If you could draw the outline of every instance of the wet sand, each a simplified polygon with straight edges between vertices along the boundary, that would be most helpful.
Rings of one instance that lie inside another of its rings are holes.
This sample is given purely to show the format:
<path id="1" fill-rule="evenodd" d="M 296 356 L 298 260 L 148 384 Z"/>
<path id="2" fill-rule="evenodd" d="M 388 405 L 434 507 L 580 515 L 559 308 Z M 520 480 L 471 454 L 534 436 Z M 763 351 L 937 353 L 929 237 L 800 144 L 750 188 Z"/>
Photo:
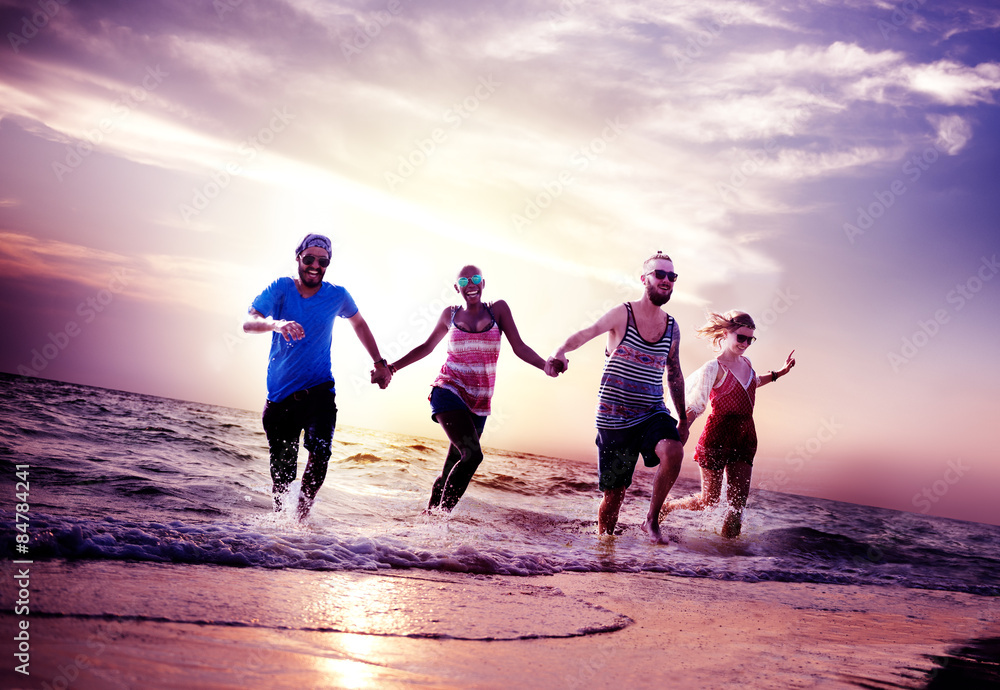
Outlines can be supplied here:
<path id="1" fill-rule="evenodd" d="M 1000 682 L 991 639 L 1000 637 L 1000 603 L 994 598 L 961 593 L 894 588 L 765 582 L 745 583 L 641 573 L 567 573 L 546 577 L 477 576 L 408 570 L 376 573 L 296 571 L 102 562 L 34 564 L 30 678 L 14 673 L 10 653 L 0 675 L 3 687 L 51 688 L 398 688 L 595 688 L 650 687 L 697 688 L 926 687 L 929 682 L 951 683 L 947 674 L 979 672 L 991 683 Z M 957 648 L 976 638 L 985 652 L 960 655 Z M 18 621 L 5 605 L 0 627 L 13 632 Z M 13 590 L 6 583 L 0 587 L 5 603 Z"/>

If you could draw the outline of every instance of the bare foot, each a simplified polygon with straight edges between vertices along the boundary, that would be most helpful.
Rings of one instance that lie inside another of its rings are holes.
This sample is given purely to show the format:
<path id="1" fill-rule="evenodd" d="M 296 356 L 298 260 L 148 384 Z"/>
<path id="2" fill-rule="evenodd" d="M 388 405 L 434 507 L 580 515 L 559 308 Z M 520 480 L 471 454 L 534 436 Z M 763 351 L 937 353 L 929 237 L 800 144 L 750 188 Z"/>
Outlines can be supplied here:
<path id="1" fill-rule="evenodd" d="M 686 510 L 699 511 L 703 510 L 707 507 L 700 493 L 665 502 L 660 511 L 660 518 L 676 510 Z"/>
<path id="2" fill-rule="evenodd" d="M 646 533 L 649 539 L 650 543 L 657 544 L 668 544 L 667 540 L 663 537 L 657 520 L 648 518 L 643 522 L 642 528 Z"/>
<path id="3" fill-rule="evenodd" d="M 741 533 L 742 519 L 740 513 L 735 511 L 730 511 L 726 516 L 723 522 L 721 533 L 723 537 L 731 539 L 738 537 Z"/>
<path id="4" fill-rule="evenodd" d="M 313 501 L 305 500 L 301 496 L 296 510 L 296 520 L 301 523 L 307 519 L 312 506 Z"/>

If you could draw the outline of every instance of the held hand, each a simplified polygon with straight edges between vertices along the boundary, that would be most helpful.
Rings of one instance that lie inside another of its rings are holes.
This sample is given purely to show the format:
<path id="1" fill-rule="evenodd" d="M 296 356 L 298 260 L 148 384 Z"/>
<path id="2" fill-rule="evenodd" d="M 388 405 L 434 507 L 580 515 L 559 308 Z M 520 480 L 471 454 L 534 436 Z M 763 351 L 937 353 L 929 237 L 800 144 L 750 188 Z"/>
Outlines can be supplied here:
<path id="1" fill-rule="evenodd" d="M 273 330 L 279 333 L 284 337 L 286 341 L 297 340 L 304 338 L 304 330 L 302 326 L 296 322 L 292 321 L 275 321 Z"/>
<path id="2" fill-rule="evenodd" d="M 689 437 L 690 430 L 689 428 L 689 424 L 686 420 L 679 423 L 678 431 L 682 445 L 686 444 Z"/>
<path id="3" fill-rule="evenodd" d="M 380 389 L 385 389 L 391 381 L 392 375 L 388 368 L 384 367 L 380 367 L 371 371 L 371 383 L 379 385 Z"/>
<path id="4" fill-rule="evenodd" d="M 545 367 L 545 373 L 552 377 L 556 377 L 560 374 L 565 372 L 568 368 L 568 361 L 564 356 L 560 358 L 556 356 L 552 356 L 547 361 Z"/>

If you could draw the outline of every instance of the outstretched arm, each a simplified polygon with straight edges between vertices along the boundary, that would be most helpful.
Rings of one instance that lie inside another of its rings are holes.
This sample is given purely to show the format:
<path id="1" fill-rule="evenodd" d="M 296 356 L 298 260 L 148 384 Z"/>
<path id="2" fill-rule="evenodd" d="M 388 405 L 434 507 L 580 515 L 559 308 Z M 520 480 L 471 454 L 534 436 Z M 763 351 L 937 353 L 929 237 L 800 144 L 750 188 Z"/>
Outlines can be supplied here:
<path id="1" fill-rule="evenodd" d="M 389 384 L 392 375 L 381 355 L 374 337 L 367 323 L 359 311 L 348 319 L 360 341 L 375 363 L 376 370 L 372 380 L 382 388 Z"/>
<path id="2" fill-rule="evenodd" d="M 243 325 L 244 333 L 257 333 L 280 332 L 286 341 L 302 339 L 305 335 L 303 327 L 295 321 L 276 320 L 270 317 L 266 317 L 258 311 L 251 308 Z"/>
<path id="3" fill-rule="evenodd" d="M 680 417 L 678 430 L 681 438 L 681 444 L 686 443 L 689 432 L 689 425 L 685 403 L 685 396 L 684 379 L 679 360 L 679 352 L 680 330 L 674 319 L 672 342 L 667 364 L 668 385 L 674 408 Z"/>
<path id="4" fill-rule="evenodd" d="M 778 370 L 774 370 L 763 376 L 758 376 L 758 387 L 774 382 L 778 378 L 788 373 L 791 368 L 795 366 L 794 349 L 788 356 L 784 367 Z"/>
<path id="5" fill-rule="evenodd" d="M 515 354 L 525 362 L 543 370 L 546 368 L 546 361 L 531 348 L 523 342 L 519 334 L 510 309 L 505 301 L 499 300 L 491 306 L 501 330 L 506 336 Z"/>
<path id="6" fill-rule="evenodd" d="M 398 360 L 390 365 L 390 370 L 394 372 L 425 357 L 431 353 L 444 337 L 447 333 L 450 322 L 450 314 L 451 308 L 449 307 L 444 309 L 439 319 L 431 333 L 425 342 L 411 350 Z"/>
<path id="7" fill-rule="evenodd" d="M 612 331 L 624 332 L 627 322 L 627 310 L 623 304 L 614 307 L 597 320 L 594 324 L 575 333 L 568 338 L 563 345 L 558 348 L 550 358 L 548 364 L 550 368 L 555 362 L 559 362 L 564 370 L 568 367 L 567 353 L 577 349 L 599 335 Z"/>

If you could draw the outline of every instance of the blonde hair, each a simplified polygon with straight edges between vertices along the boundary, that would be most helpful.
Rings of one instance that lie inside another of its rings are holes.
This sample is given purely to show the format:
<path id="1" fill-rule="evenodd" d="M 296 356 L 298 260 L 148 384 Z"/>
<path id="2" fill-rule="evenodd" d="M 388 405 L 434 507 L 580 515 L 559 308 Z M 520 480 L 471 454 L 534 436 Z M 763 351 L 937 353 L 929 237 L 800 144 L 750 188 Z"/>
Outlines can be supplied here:
<path id="1" fill-rule="evenodd" d="M 672 261 L 672 260 L 668 255 L 664 254 L 661 250 L 657 250 L 655 254 L 646 259 L 643 263 L 643 271 L 647 270 L 650 263 L 656 260 L 660 260 L 660 259 Z"/>
<path id="2" fill-rule="evenodd" d="M 755 323 L 750 315 L 745 312 L 737 310 L 731 310 L 721 314 L 711 311 L 707 316 L 707 322 L 695 331 L 699 336 L 711 338 L 714 347 L 718 348 L 719 344 L 729 333 L 744 327 L 752 329 L 756 329 Z"/>

